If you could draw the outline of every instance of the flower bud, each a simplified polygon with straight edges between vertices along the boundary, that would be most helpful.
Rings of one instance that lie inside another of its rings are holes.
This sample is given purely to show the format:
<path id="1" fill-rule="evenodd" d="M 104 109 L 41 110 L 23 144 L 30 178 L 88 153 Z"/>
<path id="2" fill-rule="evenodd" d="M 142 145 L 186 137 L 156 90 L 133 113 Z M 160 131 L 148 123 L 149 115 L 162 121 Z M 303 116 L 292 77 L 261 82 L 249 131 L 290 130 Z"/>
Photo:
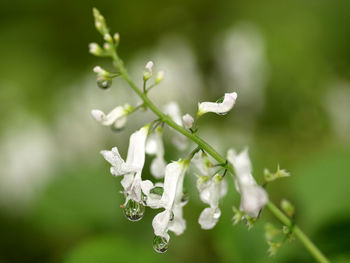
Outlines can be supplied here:
<path id="1" fill-rule="evenodd" d="M 96 56 L 100 56 L 101 55 L 103 51 L 101 47 L 96 43 L 90 43 L 89 46 L 89 52 L 94 55 Z"/>
<path id="2" fill-rule="evenodd" d="M 104 40 L 110 43 L 113 41 L 111 35 L 107 33 L 107 34 L 104 35 Z"/>
<path id="3" fill-rule="evenodd" d="M 95 26 L 98 31 L 103 35 L 108 34 L 108 29 L 106 25 L 105 19 L 104 18 L 100 13 L 98 9 L 94 8 L 93 9 L 93 14 L 95 21 Z"/>
<path id="4" fill-rule="evenodd" d="M 194 121 L 193 117 L 189 114 L 185 114 L 182 118 L 184 125 L 187 129 L 188 129 L 192 128 L 193 122 L 194 124 Z"/>
<path id="5" fill-rule="evenodd" d="M 163 79 L 165 74 L 164 71 L 160 70 L 162 71 L 158 71 L 156 77 L 155 82 L 156 84 L 160 83 Z"/>
<path id="6" fill-rule="evenodd" d="M 118 45 L 120 41 L 120 37 L 119 33 L 115 33 L 113 37 L 116 44 L 117 45 Z"/>
<path id="7" fill-rule="evenodd" d="M 147 62 L 147 63 L 145 67 L 145 70 L 143 74 L 143 78 L 145 82 L 146 81 L 150 79 L 153 75 L 153 63 L 154 62 L 151 61 Z"/>
<path id="8" fill-rule="evenodd" d="M 286 199 L 282 199 L 281 202 L 281 206 L 282 210 L 286 213 L 288 217 L 293 217 L 295 211 L 295 207 L 287 200 Z"/>

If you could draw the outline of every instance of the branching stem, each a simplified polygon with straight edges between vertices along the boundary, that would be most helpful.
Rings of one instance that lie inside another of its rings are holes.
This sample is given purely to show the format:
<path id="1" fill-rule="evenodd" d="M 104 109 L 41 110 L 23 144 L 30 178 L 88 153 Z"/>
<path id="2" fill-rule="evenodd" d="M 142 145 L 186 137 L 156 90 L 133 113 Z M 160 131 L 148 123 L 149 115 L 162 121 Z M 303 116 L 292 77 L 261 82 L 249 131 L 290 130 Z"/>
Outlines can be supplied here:
<path id="1" fill-rule="evenodd" d="M 149 99 L 145 93 L 141 91 L 131 79 L 121 61 L 118 56 L 115 50 L 112 53 L 112 58 L 116 64 L 122 76 L 125 80 L 143 101 L 144 105 L 148 107 L 152 112 L 158 116 L 160 120 L 168 125 L 191 140 L 197 144 L 199 148 L 203 150 L 208 154 L 212 156 L 217 162 L 226 164 L 225 167 L 232 175 L 234 175 L 234 171 L 231 165 L 227 162 L 226 158 L 222 157 L 215 149 L 197 135 L 176 124 L 169 116 L 165 114 Z M 297 225 L 293 225 L 293 222 L 275 205 L 270 201 L 267 202 L 266 207 L 280 222 L 288 227 L 292 227 L 292 231 L 304 246 L 317 261 L 321 263 L 329 263 L 329 260 L 325 256 L 307 236 Z"/>

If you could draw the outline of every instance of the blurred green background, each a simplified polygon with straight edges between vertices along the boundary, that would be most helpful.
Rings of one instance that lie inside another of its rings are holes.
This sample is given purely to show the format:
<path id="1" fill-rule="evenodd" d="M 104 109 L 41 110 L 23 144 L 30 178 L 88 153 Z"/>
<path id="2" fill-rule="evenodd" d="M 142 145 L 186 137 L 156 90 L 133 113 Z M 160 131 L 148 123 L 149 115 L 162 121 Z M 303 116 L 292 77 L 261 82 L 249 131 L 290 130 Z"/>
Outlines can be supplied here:
<path id="1" fill-rule="evenodd" d="M 249 146 L 256 179 L 261 182 L 264 167 L 275 170 L 277 164 L 291 172 L 292 176 L 268 185 L 269 197 L 278 204 L 283 197 L 296 204 L 296 221 L 333 262 L 350 262 L 350 63 L 350 2 L 346 0 L 276 1 L 195 0 L 165 1 L 156 0 L 102 1 L 41 1 L 5 1 L 0 2 L 0 111 L 0 263 L 19 262 L 63 262 L 67 263 L 110 262 L 314 262 L 298 241 L 285 244 L 272 259 L 267 254 L 268 247 L 264 239 L 264 223 L 273 222 L 280 226 L 267 210 L 263 211 L 262 218 L 250 232 L 244 225 L 232 226 L 232 205 L 239 205 L 239 196 L 235 192 L 232 180 L 228 180 L 230 191 L 221 203 L 222 216 L 216 227 L 209 231 L 201 230 L 197 220 L 204 206 L 199 200 L 193 176 L 189 173 L 185 182 L 192 201 L 183 209 L 188 228 L 183 236 L 171 236 L 169 252 L 160 256 L 152 250 L 153 231 L 151 221 L 156 212 L 148 210 L 142 222 L 132 223 L 126 220 L 119 205 L 123 203 L 119 179 L 109 175 L 109 168 L 98 152 L 117 145 L 125 156 L 129 134 L 152 118 L 150 113 L 138 113 L 130 118 L 127 128 L 118 134 L 98 125 L 90 116 L 90 109 L 99 108 L 107 111 L 122 103 L 137 103 L 136 98 L 122 80 L 115 81 L 111 90 L 104 91 L 97 88 L 92 68 L 98 64 L 112 69 L 110 61 L 88 55 L 88 42 L 102 42 L 94 28 L 91 9 L 94 5 L 104 14 L 111 29 L 121 34 L 120 53 L 135 80 L 140 83 L 144 65 L 150 59 L 154 60 L 157 69 L 166 69 L 166 80 L 150 94 L 159 106 L 176 99 L 184 112 L 195 113 L 197 101 L 216 100 L 225 92 L 238 91 L 238 99 L 234 110 L 226 116 L 205 116 L 199 121 L 200 134 L 224 154 L 229 147 L 241 148 Z M 175 150 L 167 138 L 166 158 L 169 162 L 187 154 Z M 149 158 L 142 177 L 149 178 Z"/>

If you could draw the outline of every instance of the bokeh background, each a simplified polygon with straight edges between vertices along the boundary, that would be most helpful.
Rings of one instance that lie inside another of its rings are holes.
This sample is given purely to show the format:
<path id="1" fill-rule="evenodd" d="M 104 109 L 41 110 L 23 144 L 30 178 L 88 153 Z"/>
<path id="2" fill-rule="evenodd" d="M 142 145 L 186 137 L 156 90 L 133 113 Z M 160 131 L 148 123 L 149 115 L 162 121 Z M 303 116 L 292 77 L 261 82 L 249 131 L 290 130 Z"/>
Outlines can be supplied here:
<path id="1" fill-rule="evenodd" d="M 29 1 L 5 0 L 0 3 L 0 217 L 0 262 L 63 262 L 67 263 L 110 262 L 314 262 L 298 241 L 285 244 L 273 259 L 267 256 L 268 247 L 264 239 L 264 224 L 269 221 L 281 227 L 268 211 L 263 211 L 262 218 L 250 232 L 244 225 L 232 226 L 232 205 L 239 205 L 239 200 L 231 179 L 227 178 L 231 190 L 221 202 L 222 216 L 216 227 L 209 231 L 201 230 L 197 221 L 204 204 L 199 201 L 193 173 L 189 173 L 185 181 L 191 200 L 184 210 L 187 226 L 185 234 L 178 237 L 172 236 L 169 251 L 162 256 L 152 250 L 153 231 L 151 221 L 156 212 L 148 210 L 142 222 L 132 223 L 126 220 L 119 206 L 123 201 L 119 179 L 109 175 L 109 167 L 98 152 L 116 145 L 126 154 L 129 134 L 152 118 L 151 113 L 138 113 L 131 117 L 126 130 L 116 133 L 98 125 L 89 114 L 93 107 L 107 111 L 122 103 L 137 103 L 137 99 L 121 79 L 113 82 L 112 90 L 104 91 L 97 88 L 92 68 L 98 64 L 112 70 L 110 61 L 88 55 L 88 42 L 102 42 L 94 28 L 91 10 L 94 5 L 104 14 L 111 29 L 121 34 L 120 53 L 135 80 L 141 84 L 143 67 L 148 60 L 154 60 L 156 69 L 165 69 L 166 80 L 149 94 L 160 107 L 173 100 L 178 101 L 183 112 L 195 113 L 197 101 L 216 100 L 225 92 L 237 91 L 239 95 L 234 111 L 224 116 L 205 115 L 199 122 L 200 134 L 223 154 L 230 146 L 239 149 L 249 145 L 256 180 L 261 182 L 264 168 L 275 169 L 278 163 L 293 175 L 268 186 L 270 198 L 277 203 L 284 197 L 296 205 L 296 221 L 333 262 L 350 262 L 350 48 L 350 2 L 346 0 L 277 1 L 198 0 L 162 1 L 158 0 L 98 1 L 53 1 L 35 0 Z M 166 131 L 166 157 L 168 161 L 184 156 L 191 148 L 179 153 L 171 144 L 171 132 Z M 149 178 L 149 158 L 143 176 Z"/>

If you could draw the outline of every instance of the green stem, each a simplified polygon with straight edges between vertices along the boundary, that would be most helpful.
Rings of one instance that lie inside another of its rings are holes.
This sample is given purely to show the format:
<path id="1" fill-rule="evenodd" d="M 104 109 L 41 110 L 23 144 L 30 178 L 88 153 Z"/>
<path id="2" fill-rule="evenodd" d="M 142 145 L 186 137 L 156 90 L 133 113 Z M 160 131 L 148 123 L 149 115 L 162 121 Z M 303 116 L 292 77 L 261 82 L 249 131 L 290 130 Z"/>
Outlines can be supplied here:
<path id="1" fill-rule="evenodd" d="M 113 52 L 112 57 L 114 61 L 119 69 L 121 74 L 126 81 L 137 94 L 143 101 L 145 105 L 153 111 L 160 119 L 162 121 L 194 142 L 203 150 L 210 155 L 217 161 L 220 163 L 226 163 L 226 159 L 220 155 L 217 151 L 206 142 L 198 136 L 190 132 L 184 128 L 178 125 L 167 115 L 162 112 L 158 107 L 154 105 L 152 101 L 148 98 L 146 94 L 141 91 L 131 79 L 123 65 L 118 57 L 116 52 Z M 322 253 L 313 243 L 301 230 L 298 226 L 292 224 L 292 221 L 276 206 L 269 200 L 266 206 L 275 217 L 283 224 L 289 227 L 293 226 L 292 230 L 295 235 L 301 242 L 316 260 L 322 263 L 328 263 L 329 261 Z M 230 164 L 227 164 L 227 170 L 232 174 L 234 174 L 234 170 Z"/>

